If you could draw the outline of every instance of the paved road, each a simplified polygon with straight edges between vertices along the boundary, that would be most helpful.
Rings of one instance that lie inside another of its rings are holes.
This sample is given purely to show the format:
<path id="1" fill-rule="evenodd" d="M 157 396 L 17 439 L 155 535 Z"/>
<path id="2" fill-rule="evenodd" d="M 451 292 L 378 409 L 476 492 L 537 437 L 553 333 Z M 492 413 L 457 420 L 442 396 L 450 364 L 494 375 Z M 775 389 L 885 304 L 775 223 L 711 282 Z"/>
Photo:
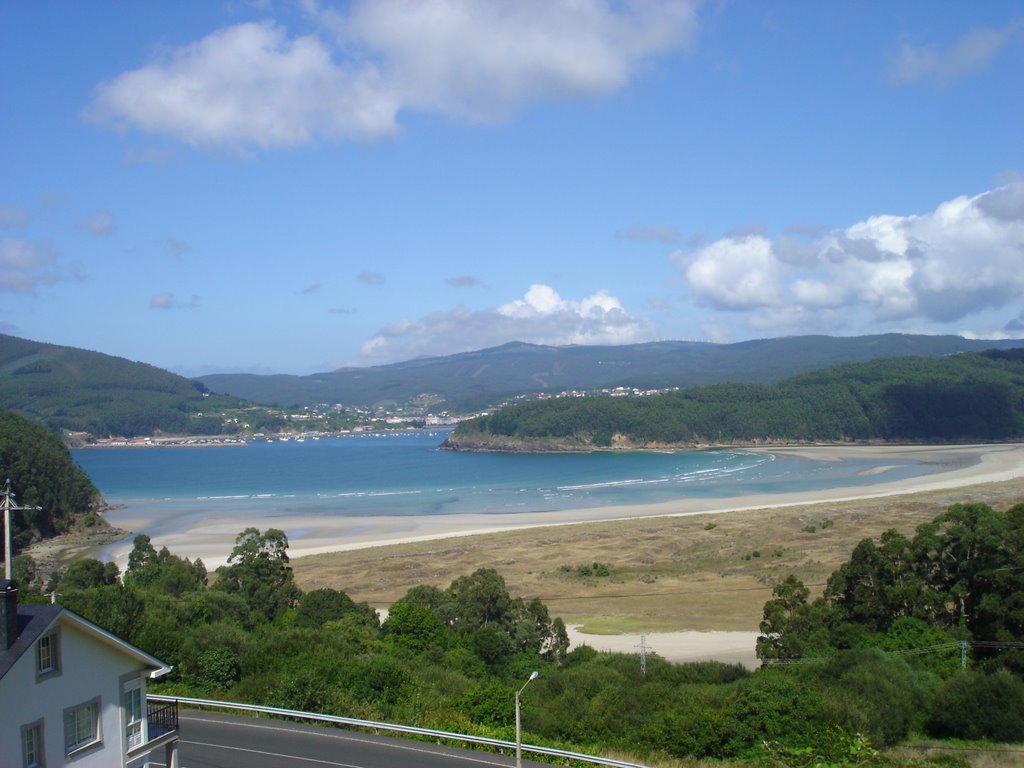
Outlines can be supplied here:
<path id="1" fill-rule="evenodd" d="M 369 735 L 335 728 L 202 712 L 181 712 L 180 717 L 179 768 L 328 768 L 332 766 L 348 768 L 485 768 L 492 766 L 507 768 L 514 765 L 514 754 L 506 756 L 439 746 L 430 743 Z M 524 752 L 523 765 L 533 768 L 551 768 L 527 760 Z M 162 760 L 162 752 L 153 756 Z"/>

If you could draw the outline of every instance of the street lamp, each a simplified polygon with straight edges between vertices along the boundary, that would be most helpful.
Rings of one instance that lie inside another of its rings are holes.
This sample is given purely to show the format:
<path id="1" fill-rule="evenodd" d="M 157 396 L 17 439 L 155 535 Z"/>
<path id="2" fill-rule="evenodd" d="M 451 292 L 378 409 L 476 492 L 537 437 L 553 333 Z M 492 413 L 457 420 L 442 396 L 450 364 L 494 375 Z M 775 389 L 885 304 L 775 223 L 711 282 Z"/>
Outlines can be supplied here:
<path id="1" fill-rule="evenodd" d="M 521 768 L 521 729 L 520 706 L 520 696 L 527 685 L 538 677 L 539 672 L 535 670 L 530 675 L 526 682 L 515 694 L 515 729 L 516 751 L 516 768 Z"/>

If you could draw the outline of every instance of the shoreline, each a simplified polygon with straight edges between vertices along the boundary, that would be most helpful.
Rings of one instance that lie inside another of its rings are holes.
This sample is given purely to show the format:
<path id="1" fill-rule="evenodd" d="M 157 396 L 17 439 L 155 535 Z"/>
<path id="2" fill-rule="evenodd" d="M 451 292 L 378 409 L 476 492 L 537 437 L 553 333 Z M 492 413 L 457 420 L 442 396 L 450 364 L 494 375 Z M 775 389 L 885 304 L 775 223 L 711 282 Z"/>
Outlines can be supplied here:
<path id="1" fill-rule="evenodd" d="M 789 454 L 813 461 L 871 460 L 876 464 L 860 472 L 870 483 L 815 491 L 749 494 L 707 499 L 682 498 L 666 502 L 550 512 L 494 515 L 458 514 L 435 516 L 324 519 L 311 516 L 280 518 L 267 518 L 256 522 L 284 529 L 289 538 L 289 555 L 297 569 L 322 568 L 312 556 L 413 544 L 437 542 L 443 550 L 464 548 L 459 539 L 522 531 L 533 542 L 543 538 L 542 529 L 562 528 L 579 532 L 570 536 L 587 538 L 605 522 L 683 518 L 734 512 L 743 515 L 806 510 L 810 514 L 820 506 L 847 502 L 874 501 L 995 484 L 1024 479 L 1024 444 L 1018 443 L 951 446 L 839 445 L 752 447 L 746 450 L 779 455 Z M 698 621 L 678 630 L 659 631 L 660 621 L 646 622 L 641 618 L 632 622 L 631 629 L 618 634 L 595 634 L 572 622 L 568 628 L 572 648 L 585 644 L 595 649 L 630 654 L 638 653 L 641 647 L 669 662 L 716 661 L 756 668 L 759 664 L 754 651 L 758 623 Z M 201 558 L 211 571 L 225 562 L 240 529 L 238 517 L 203 520 L 152 540 L 155 547 L 166 546 L 180 557 Z M 415 554 L 407 564 L 399 551 L 385 549 L 372 555 L 375 573 L 395 568 L 395 557 L 404 562 L 399 568 L 430 562 L 430 554 Z M 122 568 L 130 550 L 132 534 L 119 543 L 75 553 L 79 556 L 112 557 Z M 908 479 L 889 478 L 889 472 L 904 460 L 928 465 L 932 472 Z M 130 517 L 130 509 L 116 524 L 122 528 L 142 529 L 149 521 Z M 650 632 L 632 629 L 649 625 Z M 498 562 L 494 552 L 486 562 Z M 663 615 L 642 613 L 649 618 Z M 428 566 L 427 574 L 437 570 Z"/>
<path id="2" fill-rule="evenodd" d="M 869 484 L 810 491 L 759 493 L 713 498 L 683 498 L 662 502 L 540 512 L 447 514 L 398 517 L 377 515 L 354 518 L 329 518 L 311 515 L 263 518 L 256 523 L 284 530 L 289 540 L 290 559 L 319 554 L 535 528 L 641 518 L 684 516 L 764 509 L 891 496 L 1013 479 L 1024 475 L 1024 443 L 964 445 L 848 445 L 836 444 L 748 447 L 749 452 L 792 455 L 813 461 L 876 460 L 879 464 L 862 475 L 873 479 Z M 192 559 L 201 558 L 209 570 L 225 564 L 240 530 L 238 517 L 193 519 L 180 529 L 152 537 L 154 547 L 166 546 L 174 554 Z M 888 480 L 889 461 L 914 461 L 934 467 L 934 471 L 911 479 Z M 101 548 L 91 556 L 115 561 L 123 569 L 131 546 L 131 535 L 125 541 Z M 119 528 L 138 531 L 153 521 L 127 514 L 112 522 Z"/>

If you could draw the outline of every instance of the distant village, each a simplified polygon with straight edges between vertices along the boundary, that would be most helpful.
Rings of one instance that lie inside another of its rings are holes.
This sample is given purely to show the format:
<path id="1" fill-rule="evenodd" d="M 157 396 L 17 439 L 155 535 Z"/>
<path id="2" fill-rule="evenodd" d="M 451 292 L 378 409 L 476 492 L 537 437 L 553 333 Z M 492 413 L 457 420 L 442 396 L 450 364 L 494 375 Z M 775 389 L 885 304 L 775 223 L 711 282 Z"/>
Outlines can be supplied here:
<path id="1" fill-rule="evenodd" d="M 223 427 L 221 434 L 122 436 L 97 436 L 84 432 L 69 432 L 65 435 L 69 443 L 78 447 L 230 447 L 261 441 L 300 442 L 328 437 L 370 433 L 454 428 L 460 421 L 489 413 L 493 409 L 470 414 L 453 414 L 447 411 L 423 412 L 437 401 L 429 395 L 421 395 L 412 402 L 400 405 L 365 407 L 351 407 L 340 404 L 322 404 L 289 411 L 261 406 L 251 406 L 242 413 L 226 412 L 221 414 Z M 625 387 L 616 387 L 597 390 L 566 390 L 556 393 L 531 393 L 518 395 L 503 404 L 539 400 L 596 396 L 619 397 L 643 397 L 680 389 L 644 389 Z M 195 418 L 203 418 L 214 414 L 197 412 Z"/>

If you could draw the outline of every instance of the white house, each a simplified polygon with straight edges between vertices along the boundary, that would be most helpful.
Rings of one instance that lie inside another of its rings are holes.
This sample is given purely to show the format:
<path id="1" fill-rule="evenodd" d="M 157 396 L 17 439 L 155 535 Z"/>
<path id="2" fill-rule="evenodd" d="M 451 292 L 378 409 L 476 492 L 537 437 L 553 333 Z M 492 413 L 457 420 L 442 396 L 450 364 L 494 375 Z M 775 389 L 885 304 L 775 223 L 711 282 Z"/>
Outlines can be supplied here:
<path id="1" fill-rule="evenodd" d="M 0 582 L 0 768 L 51 768 L 64 765 L 80 768 L 134 768 L 147 765 L 153 752 L 159 750 L 160 761 L 171 768 L 178 768 L 176 705 L 147 706 L 146 681 L 166 674 L 171 669 L 156 658 L 59 605 L 18 605 L 16 584 L 3 578 Z"/>

